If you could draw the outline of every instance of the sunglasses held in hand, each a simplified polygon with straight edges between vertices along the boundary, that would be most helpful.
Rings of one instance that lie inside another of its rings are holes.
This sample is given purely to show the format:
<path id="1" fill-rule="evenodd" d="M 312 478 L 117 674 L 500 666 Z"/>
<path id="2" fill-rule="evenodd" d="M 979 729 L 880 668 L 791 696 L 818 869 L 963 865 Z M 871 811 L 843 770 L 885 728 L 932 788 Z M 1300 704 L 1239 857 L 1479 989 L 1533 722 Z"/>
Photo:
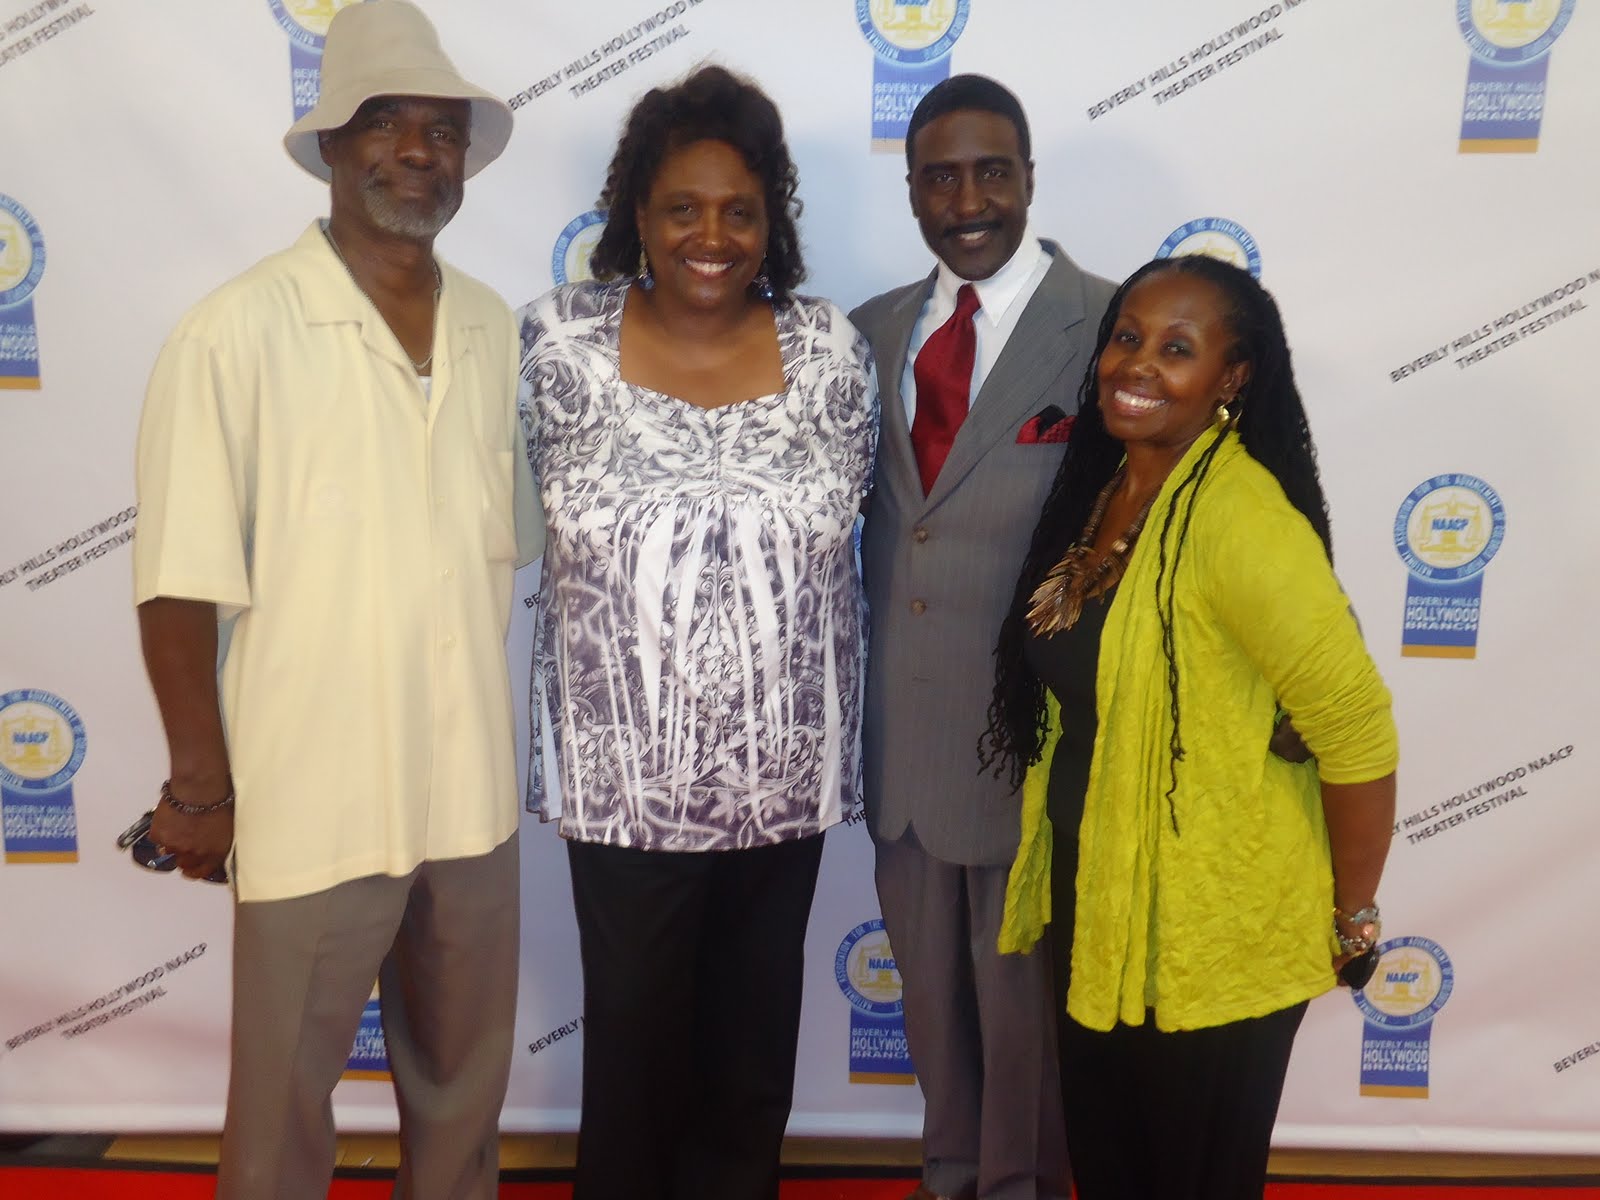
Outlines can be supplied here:
<path id="1" fill-rule="evenodd" d="M 133 860 L 139 866 L 151 871 L 167 873 L 177 869 L 177 855 L 156 844 L 149 834 L 154 809 L 146 812 L 117 837 L 117 848 L 129 850 Z M 220 867 L 205 878 L 205 882 L 225 884 L 229 881 L 225 867 Z"/>
<path id="2" fill-rule="evenodd" d="M 1362 990 L 1374 975 L 1378 962 L 1378 947 L 1375 945 L 1368 948 L 1363 954 L 1351 959 L 1342 966 L 1338 973 L 1340 981 L 1353 990 Z"/>

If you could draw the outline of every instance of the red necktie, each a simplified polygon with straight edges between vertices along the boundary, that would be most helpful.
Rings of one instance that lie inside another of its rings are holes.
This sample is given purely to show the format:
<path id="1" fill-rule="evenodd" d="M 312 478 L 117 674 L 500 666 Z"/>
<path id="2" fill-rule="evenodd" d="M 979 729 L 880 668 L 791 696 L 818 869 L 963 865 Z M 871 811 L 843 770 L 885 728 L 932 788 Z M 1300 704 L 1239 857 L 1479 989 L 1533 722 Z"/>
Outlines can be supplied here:
<path id="1" fill-rule="evenodd" d="M 914 372 L 916 391 L 915 414 L 911 431 L 912 444 L 925 494 L 930 493 L 968 410 L 977 339 L 972 317 L 981 306 L 972 283 L 959 287 L 955 311 L 949 319 L 929 336 L 915 359 Z"/>

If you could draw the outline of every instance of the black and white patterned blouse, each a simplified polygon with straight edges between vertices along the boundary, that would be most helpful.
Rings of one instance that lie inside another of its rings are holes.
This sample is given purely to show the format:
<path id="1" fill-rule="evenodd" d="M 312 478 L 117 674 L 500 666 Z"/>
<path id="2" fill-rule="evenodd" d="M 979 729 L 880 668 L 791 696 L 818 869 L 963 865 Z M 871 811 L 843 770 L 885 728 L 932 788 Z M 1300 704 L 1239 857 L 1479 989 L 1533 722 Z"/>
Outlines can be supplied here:
<path id="1" fill-rule="evenodd" d="M 747 848 L 811 835 L 839 821 L 860 799 L 865 604 L 853 544 L 854 522 L 871 480 L 879 420 L 868 344 L 833 303 L 799 296 L 774 308 L 786 384 L 782 392 L 709 410 L 621 379 L 618 335 L 628 282 L 561 286 L 522 309 L 522 412 L 549 522 L 534 670 L 544 682 L 558 759 L 563 837 L 673 852 Z"/>

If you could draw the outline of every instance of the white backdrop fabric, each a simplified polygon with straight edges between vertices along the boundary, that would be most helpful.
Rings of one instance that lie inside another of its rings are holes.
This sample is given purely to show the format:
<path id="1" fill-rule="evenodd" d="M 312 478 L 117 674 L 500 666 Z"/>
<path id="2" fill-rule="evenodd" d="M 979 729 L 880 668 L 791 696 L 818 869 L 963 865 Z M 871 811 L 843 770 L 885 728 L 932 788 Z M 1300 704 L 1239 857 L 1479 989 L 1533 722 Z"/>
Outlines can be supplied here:
<path id="1" fill-rule="evenodd" d="M 710 60 L 752 75 L 780 104 L 800 171 L 809 290 L 847 306 L 927 272 L 932 261 L 907 210 L 903 159 L 874 145 L 873 95 L 891 108 L 917 70 L 988 72 L 1013 87 L 1031 114 L 1037 177 L 1032 223 L 1092 270 L 1120 279 L 1172 239 L 1254 260 L 1285 314 L 1333 513 L 1338 567 L 1396 700 L 1403 745 L 1399 821 L 1382 897 L 1389 941 L 1378 978 L 1359 1005 L 1344 990 L 1315 1001 L 1298 1041 L 1276 1137 L 1279 1145 L 1600 1153 L 1600 960 L 1590 940 L 1600 887 L 1588 850 L 1595 840 L 1596 621 L 1600 544 L 1583 526 L 1600 414 L 1585 349 L 1599 337 L 1600 15 L 1572 0 L 1144 0 L 928 0 L 694 0 L 431 0 L 444 43 L 467 76 L 516 102 L 518 127 L 506 156 L 474 181 L 441 251 L 519 306 L 554 283 L 563 231 L 594 205 L 622 117 L 643 90 Z M 133 442 L 145 380 L 164 336 L 201 295 L 296 236 L 327 196 L 286 158 L 278 140 L 315 84 L 316 43 L 338 0 L 0 0 L 0 784 L 6 852 L 0 875 L 0 1129 L 218 1129 L 225 1089 L 231 907 L 227 890 L 136 871 L 112 843 L 155 796 L 167 755 L 140 661 L 129 574 Z M 857 822 L 831 831 L 811 927 L 794 1133 L 911 1136 L 921 1127 L 916 1088 L 849 1081 L 851 1005 L 834 967 L 841 942 L 877 914 L 867 833 Z M 523 832 L 525 912 L 518 1050 L 503 1122 L 507 1130 L 572 1130 L 578 1114 L 581 994 L 565 858 L 553 828 L 528 815 Z M 392 1128 L 393 1100 L 358 1059 L 335 1099 L 345 1128 Z M 526 679 L 536 571 L 519 576 L 512 674 Z M 846 980 L 880 1007 L 893 987 L 848 968 Z"/>

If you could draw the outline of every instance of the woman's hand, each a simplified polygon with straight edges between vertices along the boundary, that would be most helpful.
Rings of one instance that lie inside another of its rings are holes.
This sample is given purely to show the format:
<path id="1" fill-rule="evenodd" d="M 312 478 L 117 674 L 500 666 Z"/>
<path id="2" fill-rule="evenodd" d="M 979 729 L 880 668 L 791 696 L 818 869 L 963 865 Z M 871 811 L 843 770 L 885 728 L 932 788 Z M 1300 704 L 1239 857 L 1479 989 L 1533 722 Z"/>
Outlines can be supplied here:
<path id="1" fill-rule="evenodd" d="M 1321 786 L 1323 807 L 1329 839 L 1334 883 L 1334 927 L 1345 948 L 1332 960 L 1335 973 L 1375 945 L 1381 933 L 1375 899 L 1393 832 L 1396 782 L 1393 772 L 1381 778 L 1363 783 L 1337 784 L 1324 781 Z"/>
<path id="2" fill-rule="evenodd" d="M 1334 910 L 1334 928 L 1343 949 L 1332 960 L 1333 969 L 1342 985 L 1361 987 L 1370 976 L 1371 968 L 1359 967 L 1351 975 L 1363 975 L 1358 982 L 1346 977 L 1344 969 L 1347 965 L 1375 952 L 1382 928 L 1376 904 L 1367 904 L 1351 914 L 1340 908 Z"/>

